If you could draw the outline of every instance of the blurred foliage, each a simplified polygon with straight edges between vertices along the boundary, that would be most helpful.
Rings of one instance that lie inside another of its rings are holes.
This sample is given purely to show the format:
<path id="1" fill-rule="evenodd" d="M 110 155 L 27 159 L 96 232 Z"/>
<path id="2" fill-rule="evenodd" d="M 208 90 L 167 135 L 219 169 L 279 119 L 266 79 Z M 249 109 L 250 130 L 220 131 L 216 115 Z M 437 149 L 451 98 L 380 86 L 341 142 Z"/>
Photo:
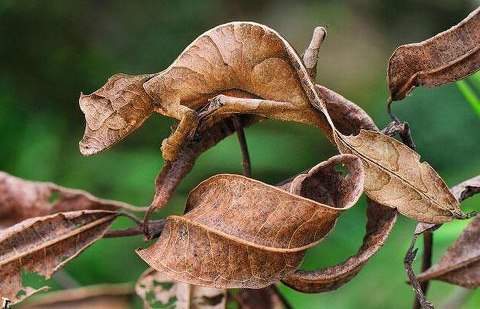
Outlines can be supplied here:
<path id="1" fill-rule="evenodd" d="M 213 0 L 195 1 L 178 0 L 174 1 L 21 1 L 5 0 L 0 3 L 0 158 L 0 169 L 23 178 L 55 182 L 63 185 L 87 190 L 101 197 L 120 200 L 139 205 L 148 205 L 153 194 L 153 181 L 162 165 L 159 149 L 160 141 L 170 133 L 171 120 L 155 116 L 123 142 L 102 154 L 87 158 L 81 157 L 77 145 L 83 133 L 84 120 L 77 103 L 80 92 L 90 93 L 103 85 L 107 78 L 116 72 L 135 73 L 156 72 L 166 68 L 191 41 L 204 31 L 224 22 L 236 20 L 251 20 L 266 24 L 277 30 L 300 52 L 307 45 L 314 25 L 329 25 L 329 35 L 322 50 L 319 66 L 319 82 L 343 94 L 367 110 L 381 128 L 389 122 L 385 109 L 387 94 L 385 74 L 388 57 L 396 46 L 424 39 L 455 24 L 466 16 L 478 3 L 465 0 L 318 1 L 268 0 L 228 1 Z M 401 118 L 410 122 L 415 140 L 422 158 L 432 164 L 450 186 L 480 173 L 479 119 L 454 84 L 434 89 L 417 89 L 406 100 L 394 104 L 393 110 Z M 409 244 L 415 223 L 402 217 L 386 245 L 353 281 L 337 292 L 314 295 L 301 294 L 282 287 L 289 300 L 299 309 L 333 305 L 337 308 L 377 308 L 410 306 L 413 295 L 403 269 L 403 256 Z M 297 125 L 267 121 L 246 130 L 255 177 L 269 183 L 275 183 L 333 155 L 336 151 L 317 130 Z M 134 253 L 135 248 L 145 245 L 140 237 L 101 240 L 67 266 L 66 271 L 81 284 L 135 281 L 147 266 Z M 304 266 L 310 268 L 333 264 L 355 252 L 360 245 L 364 229 L 365 205 L 363 201 L 340 219 L 336 229 L 326 241 L 308 253 Z M 197 184 L 211 175 L 223 172 L 241 173 L 239 146 L 234 137 L 230 137 L 200 158 L 191 174 L 185 179 L 167 208 L 157 216 L 181 212 L 186 194 Z M 435 261 L 456 237 L 467 222 L 448 223 L 435 234 Z M 429 297 L 439 305 L 457 289 L 444 283 L 433 282 Z M 480 300 L 479 291 L 473 292 L 464 308 L 475 308 Z M 477 196 L 464 204 L 464 211 L 478 209 L 479 200 Z M 120 221 L 115 228 L 129 225 L 128 221 Z"/>
<path id="2" fill-rule="evenodd" d="M 457 81 L 457 85 L 459 89 L 467 101 L 475 111 L 480 119 L 480 100 L 477 94 L 480 92 L 480 73 L 477 73 L 465 80 Z"/>

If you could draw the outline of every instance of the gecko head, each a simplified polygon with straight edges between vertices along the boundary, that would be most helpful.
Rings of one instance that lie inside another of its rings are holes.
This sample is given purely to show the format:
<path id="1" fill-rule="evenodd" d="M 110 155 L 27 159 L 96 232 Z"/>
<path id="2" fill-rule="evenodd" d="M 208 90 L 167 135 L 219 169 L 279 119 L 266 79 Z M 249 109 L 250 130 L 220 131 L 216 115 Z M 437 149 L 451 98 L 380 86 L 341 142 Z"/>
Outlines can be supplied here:
<path id="1" fill-rule="evenodd" d="M 87 95 L 81 94 L 79 100 L 80 108 L 85 115 L 86 123 L 85 133 L 82 139 L 79 143 L 80 152 L 86 156 L 95 154 L 108 148 L 124 138 L 133 131 L 142 125 L 145 120 L 152 114 L 154 106 L 152 99 L 143 88 L 143 83 L 153 76 L 151 75 L 142 75 L 132 76 L 124 74 L 116 74 L 110 78 L 104 86 L 91 94 Z"/>

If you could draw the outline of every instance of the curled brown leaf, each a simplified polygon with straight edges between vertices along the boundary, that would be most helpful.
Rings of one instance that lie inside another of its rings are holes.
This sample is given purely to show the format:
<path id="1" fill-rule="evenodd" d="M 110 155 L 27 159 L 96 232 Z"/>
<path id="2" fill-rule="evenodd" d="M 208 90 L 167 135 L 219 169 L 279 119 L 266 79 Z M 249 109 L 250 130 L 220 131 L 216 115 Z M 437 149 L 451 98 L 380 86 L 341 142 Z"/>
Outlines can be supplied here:
<path id="1" fill-rule="evenodd" d="M 152 268 L 148 268 L 137 281 L 135 289 L 138 296 L 142 299 L 145 309 L 163 307 L 168 307 L 183 309 L 199 309 L 203 308 L 220 309 L 226 308 L 227 292 L 226 290 L 211 288 L 212 287 L 197 286 L 175 281 L 167 276 L 163 273 Z"/>
<path id="2" fill-rule="evenodd" d="M 474 288 L 480 286 L 480 216 L 477 216 L 467 227 L 442 257 L 439 262 L 420 274 L 417 279 L 421 282 L 437 279 L 459 285 L 468 288 Z M 476 176 L 461 183 L 453 187 L 451 191 L 460 202 L 480 192 L 480 176 Z M 417 230 L 423 231 L 431 226 L 417 226 Z"/>
<path id="3" fill-rule="evenodd" d="M 22 278 L 21 271 L 33 272 L 48 278 L 56 271 L 93 243 L 102 237 L 117 216 L 117 212 L 98 210 L 86 210 L 80 211 L 61 213 L 43 217 L 30 218 L 0 232 L 0 280 L 0 296 L 9 298 L 14 304 L 32 293 L 32 288 L 22 286 Z"/>
<path id="4" fill-rule="evenodd" d="M 403 45 L 397 48 L 389 59 L 387 79 L 390 91 L 390 101 L 402 100 L 414 87 L 419 86 L 432 87 L 459 80 L 464 78 L 480 69 L 480 9 L 476 9 L 457 25 L 426 40 L 418 43 Z"/>
<path id="5" fill-rule="evenodd" d="M 480 216 L 477 216 L 467 227 L 442 257 L 439 262 L 427 270 L 418 275 L 418 280 L 421 282 L 435 279 L 462 286 L 466 288 L 472 289 L 480 286 Z"/>
<path id="6" fill-rule="evenodd" d="M 454 196 L 460 201 L 462 201 L 478 193 L 480 193 L 480 176 L 476 176 L 461 183 L 451 188 L 451 191 Z"/>
<path id="7" fill-rule="evenodd" d="M 306 293 L 317 293 L 335 290 L 347 283 L 358 274 L 358 273 L 371 257 L 379 251 L 387 239 L 396 222 L 397 212 L 393 209 L 388 208 L 368 200 L 366 233 L 363 240 L 363 243 L 357 253 L 339 264 L 322 269 L 313 271 L 298 270 L 281 281 L 291 288 Z"/>
<path id="8" fill-rule="evenodd" d="M 145 208 L 137 207 L 121 202 L 110 200 L 106 200 L 98 198 L 85 191 L 72 189 L 59 186 L 49 182 L 37 182 L 25 180 L 15 177 L 4 172 L 0 172 L 0 226 L 8 226 L 28 218 L 43 216 L 56 213 L 80 210 L 114 210 L 145 211 Z"/>
<path id="9" fill-rule="evenodd" d="M 298 267 L 303 258 L 305 250 L 319 243 L 332 229 L 339 215 L 357 201 L 362 191 L 364 174 L 360 160 L 353 155 L 341 155 L 333 158 L 311 169 L 308 173 L 297 176 L 288 186 L 290 193 L 255 180 L 237 175 L 220 175 L 214 176 L 203 182 L 192 191 L 187 199 L 185 215 L 168 217 L 166 225 L 158 241 L 151 247 L 137 252 L 149 265 L 178 281 L 221 288 L 241 287 L 246 288 L 262 288 L 279 280 L 291 273 Z M 349 175 L 345 177 L 334 166 L 341 162 L 349 168 Z"/>

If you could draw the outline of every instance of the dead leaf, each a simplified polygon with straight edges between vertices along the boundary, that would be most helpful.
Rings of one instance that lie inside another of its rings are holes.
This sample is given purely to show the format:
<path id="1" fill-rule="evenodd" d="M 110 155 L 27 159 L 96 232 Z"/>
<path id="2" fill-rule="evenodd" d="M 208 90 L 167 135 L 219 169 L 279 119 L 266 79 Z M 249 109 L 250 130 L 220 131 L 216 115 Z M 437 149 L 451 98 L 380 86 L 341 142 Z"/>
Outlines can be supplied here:
<path id="1" fill-rule="evenodd" d="M 457 185 L 452 188 L 451 189 L 452 194 L 460 201 L 462 201 L 478 193 L 480 193 L 480 176 L 476 176 Z"/>
<path id="2" fill-rule="evenodd" d="M 462 286 L 466 288 L 472 289 L 480 286 L 480 216 L 477 216 L 467 227 L 439 261 L 439 262 L 417 276 L 419 282 L 435 279 Z"/>
<path id="3" fill-rule="evenodd" d="M 219 309 L 226 308 L 227 292 L 228 291 L 209 287 L 190 285 L 185 283 L 174 281 L 163 273 L 151 268 L 149 268 L 142 274 L 137 283 L 135 288 L 138 296 L 143 300 L 144 308 L 165 308 L 190 309 L 197 309 L 206 308 Z"/>
<path id="4" fill-rule="evenodd" d="M 464 78 L 480 69 L 480 22 L 479 9 L 477 8 L 458 24 L 447 30 L 438 34 L 433 37 L 419 43 L 403 45 L 397 48 L 389 59 L 387 79 L 390 91 L 390 101 L 402 100 L 414 87 L 419 86 L 432 87 L 459 80 Z"/>
<path id="5" fill-rule="evenodd" d="M 39 297 L 30 299 L 15 307 L 21 309 L 39 309 L 43 308 L 54 309 L 69 309 L 73 308 L 78 309 L 102 309 L 106 308 L 111 309 L 126 309 L 131 308 L 131 299 L 133 295 L 133 290 L 131 286 L 126 284 L 108 285 L 99 285 L 59 291 L 48 293 Z"/>
<path id="6" fill-rule="evenodd" d="M 216 175 L 204 181 L 191 192 L 187 200 L 185 215 L 168 217 L 166 225 L 158 241 L 151 247 L 137 252 L 149 265 L 178 281 L 220 288 L 261 288 L 279 280 L 295 270 L 302 261 L 305 250 L 319 243 L 330 231 L 341 213 L 355 204 L 362 192 L 364 175 L 360 160 L 354 156 L 344 155 L 335 157 L 312 168 L 308 173 L 299 175 L 288 184 L 289 191 L 303 195 L 302 197 L 252 179 L 237 175 Z M 334 167 L 341 162 L 348 167 L 349 173 L 346 177 Z"/>
<path id="7" fill-rule="evenodd" d="M 49 182 L 37 182 L 24 180 L 8 174 L 4 172 L 0 172 L 0 226 L 8 226 L 16 223 L 28 218 L 37 217 L 62 212 L 81 210 L 116 210 L 145 211 L 147 208 L 136 207 L 122 202 L 100 199 L 85 191 L 66 188 Z"/>
<path id="8" fill-rule="evenodd" d="M 337 142 L 340 152 L 355 154 L 362 159 L 366 173 L 365 192 L 371 199 L 383 205 L 394 208 L 403 214 L 418 221 L 437 224 L 443 223 L 456 218 L 467 218 L 460 210 L 460 205 L 441 178 L 428 163 L 419 161 L 419 155 L 408 147 L 396 140 L 378 132 L 361 130 L 360 134 L 355 136 L 346 136 L 338 134 Z"/>
<path id="9" fill-rule="evenodd" d="M 101 238 L 117 216 L 117 212 L 93 210 L 80 211 L 61 213 L 44 217 L 30 218 L 0 232 L 0 280 L 0 296 L 9 298 L 14 303 L 21 301 L 25 293 L 29 294 L 34 289 L 22 287 L 22 271 L 33 272 L 43 276 L 47 279 L 55 272 L 97 240 Z"/>
<path id="10" fill-rule="evenodd" d="M 480 215 L 477 215 L 454 243 L 447 251 L 438 263 L 420 274 L 417 279 L 421 282 L 436 279 L 459 285 L 468 288 L 474 288 L 480 285 Z M 480 176 L 476 176 L 453 187 L 451 191 L 460 202 L 480 192 Z M 422 228 L 428 228 L 428 226 Z"/>
<path id="11" fill-rule="evenodd" d="M 368 200 L 366 233 L 364 237 L 362 245 L 356 254 L 339 264 L 322 269 L 313 271 L 298 270 L 281 281 L 294 290 L 306 293 L 317 293 L 335 290 L 347 283 L 358 274 L 358 273 L 373 255 L 377 253 L 384 244 L 395 224 L 397 216 L 397 212 L 393 209 L 388 208 Z"/>
<path id="12" fill-rule="evenodd" d="M 79 101 L 81 110 L 85 114 L 86 122 L 86 127 L 84 137 L 79 143 L 80 151 L 83 155 L 92 155 L 108 148 L 124 138 L 130 133 L 142 125 L 145 120 L 151 115 L 154 107 L 151 98 L 145 93 L 142 84 L 154 75 L 149 74 L 134 76 L 122 74 L 116 74 L 110 78 L 104 86 L 90 95 L 85 95 L 81 94 Z"/>

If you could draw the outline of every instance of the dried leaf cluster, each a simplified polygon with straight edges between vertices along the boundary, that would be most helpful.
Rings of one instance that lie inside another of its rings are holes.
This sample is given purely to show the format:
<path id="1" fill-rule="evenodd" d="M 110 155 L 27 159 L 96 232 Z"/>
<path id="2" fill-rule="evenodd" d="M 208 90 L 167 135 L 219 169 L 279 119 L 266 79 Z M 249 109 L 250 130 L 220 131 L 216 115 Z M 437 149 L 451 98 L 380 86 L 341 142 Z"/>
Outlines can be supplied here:
<path id="1" fill-rule="evenodd" d="M 34 288 L 22 286 L 22 271 L 35 272 L 47 278 L 100 238 L 145 234 L 146 238 L 159 238 L 151 247 L 137 250 L 137 254 L 151 266 L 138 280 L 136 290 L 147 308 L 174 306 L 181 308 L 224 308 L 229 300 L 245 308 L 281 308 L 287 305 L 273 284 L 281 281 L 296 291 L 315 293 L 335 290 L 353 278 L 385 242 L 396 221 L 397 212 L 423 223 L 423 230 L 456 219 L 469 218 L 460 209 L 460 201 L 480 191 L 480 181 L 476 177 L 450 190 L 436 171 L 415 152 L 408 125 L 397 120 L 380 132 L 366 112 L 357 105 L 331 90 L 315 83 L 317 57 L 327 30 L 317 27 L 303 58 L 275 31 L 263 25 L 249 22 L 233 22 L 211 29 L 194 40 L 168 68 L 158 73 L 134 76 L 119 74 L 112 76 L 103 87 L 89 95 L 80 95 L 80 106 L 86 118 L 85 134 L 79 145 L 83 155 L 92 155 L 110 147 L 138 128 L 154 112 L 178 120 L 171 135 L 161 143 L 165 163 L 156 180 L 155 196 L 149 210 L 119 202 L 99 199 L 86 192 L 62 187 L 54 184 L 26 181 L 0 172 L 0 224 L 5 227 L 0 233 L 0 294 L 17 302 L 36 292 Z M 458 25 L 423 42 L 399 47 L 389 60 L 388 83 L 392 100 L 402 100 L 416 85 L 435 86 L 464 78 L 479 69 L 480 22 L 478 8 Z M 338 150 L 339 154 L 275 186 L 252 179 L 243 128 L 267 118 L 316 126 Z M 206 179 L 190 192 L 183 215 L 171 216 L 159 221 L 149 221 L 150 213 L 168 203 L 174 190 L 202 153 L 236 131 L 241 142 L 244 159 L 245 175 L 220 174 Z M 332 231 L 339 216 L 354 206 L 364 191 L 368 197 L 366 232 L 361 246 L 356 254 L 334 266 L 310 271 L 299 269 L 306 250 L 317 245 Z M 420 283 L 438 279 L 471 288 L 478 286 L 480 217 L 476 217 L 438 263 L 417 276 Z M 24 305 L 29 308 L 83 306 L 125 308 L 131 289 L 103 286 L 64 292 Z M 114 220 L 122 214 L 131 218 L 137 225 L 127 230 L 107 231 Z M 147 210 L 144 223 L 128 213 Z M 417 282 L 413 282 L 420 296 L 427 290 Z M 398 133 L 403 143 L 392 137 Z M 226 289 L 241 288 L 237 292 Z"/>

